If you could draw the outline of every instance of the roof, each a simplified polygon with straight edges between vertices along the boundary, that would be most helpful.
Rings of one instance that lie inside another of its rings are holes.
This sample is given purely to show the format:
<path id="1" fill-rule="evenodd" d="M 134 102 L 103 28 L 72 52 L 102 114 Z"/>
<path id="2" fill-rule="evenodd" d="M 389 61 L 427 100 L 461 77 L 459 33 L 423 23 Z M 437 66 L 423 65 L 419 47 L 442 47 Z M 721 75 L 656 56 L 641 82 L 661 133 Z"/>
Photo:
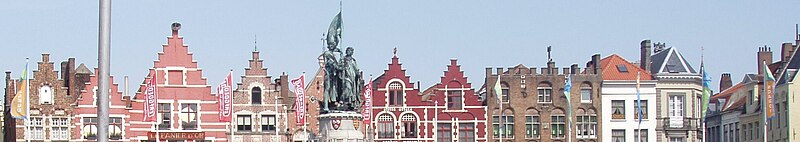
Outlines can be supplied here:
<path id="1" fill-rule="evenodd" d="M 86 67 L 85 64 L 81 63 L 77 68 L 76 70 L 76 74 L 89 74 L 89 75 L 93 74 L 91 70 Z"/>
<path id="2" fill-rule="evenodd" d="M 602 70 L 602 74 L 603 80 L 636 80 L 637 75 L 640 71 L 640 80 L 653 80 L 651 74 L 637 66 L 631 63 L 620 56 L 616 54 L 612 54 L 600 60 L 600 65 Z"/>
<path id="3" fill-rule="evenodd" d="M 788 82 L 792 82 L 794 77 L 797 73 L 796 71 L 800 66 L 800 52 L 793 52 L 789 61 L 783 68 L 781 73 L 777 76 L 774 76 L 778 78 L 777 79 L 776 85 L 780 85 L 784 84 Z M 786 72 L 791 69 L 795 71 L 791 72 Z"/>
<path id="4" fill-rule="evenodd" d="M 697 72 L 692 67 L 678 51 L 674 46 L 669 48 L 662 51 L 658 52 L 651 56 L 652 61 L 651 64 L 651 74 L 666 73 L 683 73 L 696 74 Z"/>

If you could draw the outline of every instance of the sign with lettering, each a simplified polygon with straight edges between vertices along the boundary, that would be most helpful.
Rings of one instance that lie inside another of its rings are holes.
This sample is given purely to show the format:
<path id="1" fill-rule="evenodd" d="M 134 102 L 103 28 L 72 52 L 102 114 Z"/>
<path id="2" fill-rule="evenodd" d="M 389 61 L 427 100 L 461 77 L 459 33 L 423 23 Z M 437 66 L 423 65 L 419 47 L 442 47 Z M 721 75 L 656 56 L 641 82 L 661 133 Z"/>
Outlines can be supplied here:
<path id="1" fill-rule="evenodd" d="M 205 133 L 203 132 L 159 132 L 158 135 L 160 140 L 201 140 L 205 139 Z M 156 133 L 154 132 L 149 132 L 148 135 L 148 139 L 151 140 L 156 140 Z"/>

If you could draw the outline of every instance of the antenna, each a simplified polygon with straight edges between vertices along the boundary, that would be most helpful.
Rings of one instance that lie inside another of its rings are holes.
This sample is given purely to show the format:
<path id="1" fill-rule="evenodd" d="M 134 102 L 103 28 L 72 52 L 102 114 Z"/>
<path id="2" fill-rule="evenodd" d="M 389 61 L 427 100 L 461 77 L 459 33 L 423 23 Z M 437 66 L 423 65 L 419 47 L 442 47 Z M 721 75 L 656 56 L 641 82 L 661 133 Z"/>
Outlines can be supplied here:
<path id="1" fill-rule="evenodd" d="M 254 51 L 258 51 L 257 48 L 257 35 L 254 35 Z"/>

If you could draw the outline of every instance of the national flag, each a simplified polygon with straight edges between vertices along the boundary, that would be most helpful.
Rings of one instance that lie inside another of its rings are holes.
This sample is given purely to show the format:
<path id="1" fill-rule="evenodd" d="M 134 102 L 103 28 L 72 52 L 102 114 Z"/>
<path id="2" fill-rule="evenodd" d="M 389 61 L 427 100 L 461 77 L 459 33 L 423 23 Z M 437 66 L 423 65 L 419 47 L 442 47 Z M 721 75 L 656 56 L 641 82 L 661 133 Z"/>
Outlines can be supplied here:
<path id="1" fill-rule="evenodd" d="M 28 102 L 29 96 L 28 88 L 29 80 L 27 75 L 27 71 L 28 65 L 26 62 L 26 66 L 19 80 L 20 83 L 19 83 L 14 97 L 12 103 L 11 113 L 12 117 L 19 119 L 27 119 L 28 117 L 28 106 L 29 100 Z"/>
<path id="2" fill-rule="evenodd" d="M 370 124 L 372 112 L 372 98 L 371 100 L 372 92 L 372 80 L 370 77 L 370 80 L 364 88 L 363 92 L 364 100 L 364 105 L 362 108 L 362 114 L 364 117 L 363 121 L 364 121 L 365 124 Z"/>
<path id="3" fill-rule="evenodd" d="M 701 118 L 705 118 L 707 111 L 709 103 L 710 96 L 712 91 L 710 88 L 711 83 L 711 79 L 707 72 L 706 72 L 704 68 L 702 72 L 703 74 L 703 90 L 701 100 L 701 114 L 702 114 Z"/>
<path id="4" fill-rule="evenodd" d="M 217 88 L 219 109 L 219 121 L 222 122 L 231 122 L 232 116 L 232 101 L 233 95 L 232 97 L 233 92 L 232 87 L 232 70 L 224 79 Z"/>
<path id="5" fill-rule="evenodd" d="M 765 62 L 764 63 L 764 89 L 765 102 L 766 118 L 770 118 L 774 117 L 774 89 L 774 85 L 775 79 L 772 74 Z"/>
<path id="6" fill-rule="evenodd" d="M 292 83 L 295 88 L 296 99 L 295 103 L 296 109 L 295 107 L 296 123 L 301 125 L 306 123 L 305 122 L 306 120 L 305 116 L 306 112 L 305 97 L 305 89 L 304 78 L 305 74 L 304 74 L 299 77 L 295 79 L 291 80 Z"/>
<path id="7" fill-rule="evenodd" d="M 157 70 L 155 70 L 151 76 L 150 80 L 148 82 L 145 87 L 145 91 L 143 94 L 145 99 L 143 116 L 145 122 L 155 122 L 156 120 L 157 108 L 157 100 L 158 96 L 157 85 Z"/>
<path id="8" fill-rule="evenodd" d="M 641 106 L 642 106 L 641 101 L 640 84 L 640 76 L 641 72 L 637 72 L 636 83 L 636 89 L 637 103 L 638 121 L 640 124 L 642 121 L 643 115 L 643 111 L 644 111 Z"/>

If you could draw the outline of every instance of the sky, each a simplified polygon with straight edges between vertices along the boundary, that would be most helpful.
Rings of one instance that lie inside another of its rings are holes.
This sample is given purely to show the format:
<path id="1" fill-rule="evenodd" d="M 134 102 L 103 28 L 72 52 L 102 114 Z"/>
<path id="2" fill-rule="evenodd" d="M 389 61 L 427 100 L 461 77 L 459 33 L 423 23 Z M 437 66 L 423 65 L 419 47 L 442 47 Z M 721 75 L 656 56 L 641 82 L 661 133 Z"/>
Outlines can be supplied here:
<path id="1" fill-rule="evenodd" d="M 592 54 L 599 53 L 603 57 L 617 53 L 633 63 L 639 60 L 639 42 L 645 38 L 677 48 L 695 69 L 699 69 L 702 46 L 707 70 L 712 76 L 713 91 L 718 92 L 717 86 L 721 72 L 731 72 L 734 83 L 739 82 L 745 73 L 754 73 L 757 69 L 756 53 L 759 46 L 770 46 L 774 52 L 773 59 L 779 60 L 781 43 L 795 41 L 795 24 L 800 23 L 800 15 L 793 9 L 800 1 L 728 1 L 721 3 L 713 1 L 425 1 L 342 1 L 344 30 L 341 45 L 355 47 L 355 56 L 363 73 L 378 76 L 387 68 L 394 48 L 398 49 L 398 56 L 412 81 L 420 81 L 423 88 L 433 85 L 440 80 L 451 58 L 456 58 L 475 90 L 484 84 L 484 67 L 510 67 L 521 64 L 531 67 L 544 67 L 547 61 L 546 46 L 552 46 L 553 59 L 558 67 L 566 67 L 574 63 L 584 66 Z M 170 24 L 177 21 L 182 24 L 181 34 L 210 85 L 216 86 L 232 68 L 234 76 L 243 75 L 255 46 L 259 50 L 270 75 L 278 77 L 283 71 L 293 79 L 303 73 L 313 75 L 318 68 L 317 58 L 323 50 L 322 35 L 340 8 L 339 1 L 273 1 L 143 0 L 139 1 L 124 0 L 112 2 L 111 73 L 122 86 L 122 76 L 130 76 L 130 88 L 135 88 L 145 77 L 170 33 Z M 56 64 L 71 57 L 91 68 L 97 67 L 98 1 L 26 1 L 0 1 L 0 52 L 0 70 L 12 71 L 12 77 L 17 79 L 24 68 L 26 56 L 31 58 L 31 71 L 36 69 L 35 63 L 41 60 L 41 53 L 49 53 Z"/>

